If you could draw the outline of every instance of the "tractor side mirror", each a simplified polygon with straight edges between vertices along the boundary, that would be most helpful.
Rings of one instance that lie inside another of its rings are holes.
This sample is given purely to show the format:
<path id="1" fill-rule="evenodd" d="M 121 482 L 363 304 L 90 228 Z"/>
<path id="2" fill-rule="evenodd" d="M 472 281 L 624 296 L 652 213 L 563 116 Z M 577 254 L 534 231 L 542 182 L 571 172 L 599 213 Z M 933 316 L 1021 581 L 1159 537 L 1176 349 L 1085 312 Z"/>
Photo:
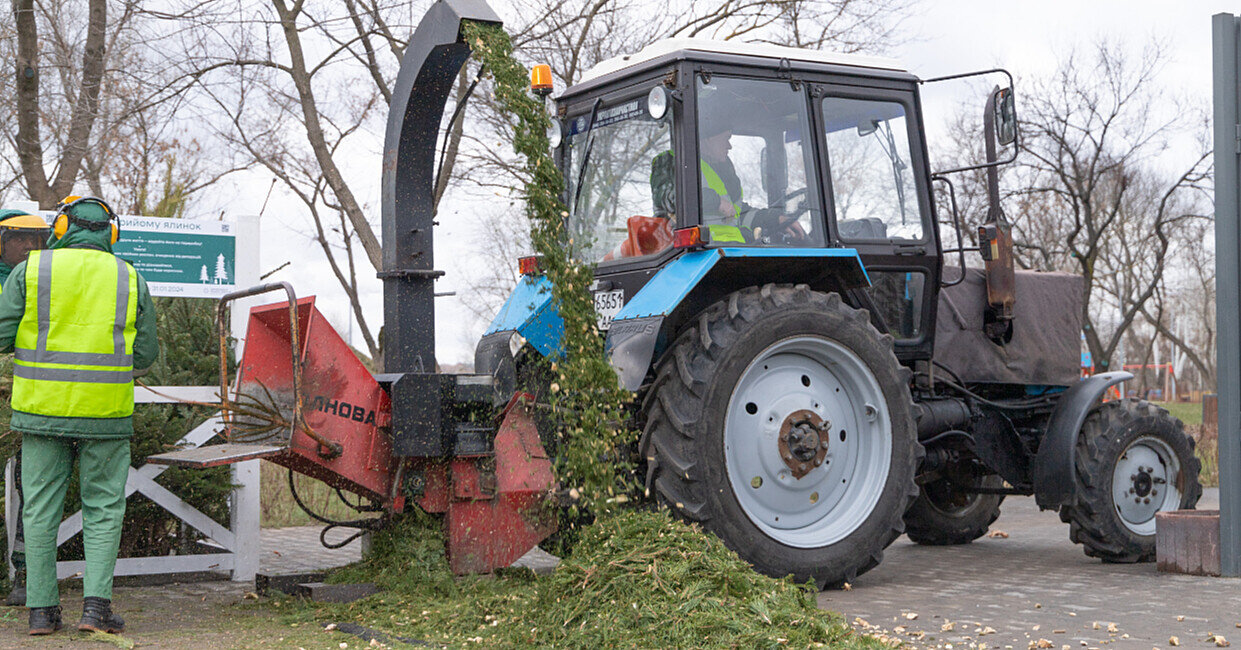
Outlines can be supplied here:
<path id="1" fill-rule="evenodd" d="M 865 137 L 874 133 L 878 130 L 879 124 L 879 120 L 868 120 L 858 124 L 857 129 L 859 137 Z"/>
<path id="2" fill-rule="evenodd" d="M 1016 141 L 1017 135 L 1017 121 L 1015 109 L 1015 98 L 1011 87 L 998 89 L 992 94 L 992 109 L 994 113 L 994 122 L 997 126 L 997 139 L 1000 145 L 1005 146 L 1010 145 Z"/>

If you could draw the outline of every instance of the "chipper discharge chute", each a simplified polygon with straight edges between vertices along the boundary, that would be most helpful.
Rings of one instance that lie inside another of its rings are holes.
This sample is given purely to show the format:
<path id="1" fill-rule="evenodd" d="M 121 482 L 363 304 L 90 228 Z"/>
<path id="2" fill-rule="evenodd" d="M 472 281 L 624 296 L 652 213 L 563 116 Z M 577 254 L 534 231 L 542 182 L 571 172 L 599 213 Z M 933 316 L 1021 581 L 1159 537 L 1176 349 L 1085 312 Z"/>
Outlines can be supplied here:
<path id="1" fill-rule="evenodd" d="M 510 564 L 555 530 L 555 518 L 544 503 L 553 485 L 551 463 L 541 445 L 524 396 L 515 396 L 497 410 L 490 376 L 425 373 L 418 375 L 422 406 L 434 411 L 418 422 L 405 422 L 394 428 L 392 402 L 388 392 L 402 376 L 372 374 L 314 306 L 314 297 L 297 300 L 291 288 L 283 282 L 231 294 L 222 298 L 221 309 L 236 298 L 283 288 L 290 298 L 285 302 L 254 307 L 250 312 L 245 349 L 231 390 L 222 374 L 224 443 L 151 456 L 148 462 L 203 468 L 261 458 L 367 498 L 387 514 L 402 512 L 411 501 L 429 512 L 444 514 L 449 565 L 456 573 L 485 572 Z M 394 430 L 420 431 L 434 421 L 447 453 L 427 455 L 402 454 L 394 450 Z"/>

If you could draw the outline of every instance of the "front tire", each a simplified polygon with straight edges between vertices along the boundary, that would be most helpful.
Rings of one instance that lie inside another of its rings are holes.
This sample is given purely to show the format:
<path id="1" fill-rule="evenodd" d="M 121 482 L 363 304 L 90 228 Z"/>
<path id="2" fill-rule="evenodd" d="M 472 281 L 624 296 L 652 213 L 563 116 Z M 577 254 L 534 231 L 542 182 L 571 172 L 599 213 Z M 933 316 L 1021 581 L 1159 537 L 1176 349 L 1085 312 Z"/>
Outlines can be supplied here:
<path id="1" fill-rule="evenodd" d="M 990 526 L 1000 516 L 1000 507 L 1005 495 L 995 494 L 963 493 L 948 479 L 941 479 L 923 485 L 920 494 L 905 516 L 906 535 L 917 544 L 937 546 L 966 544 L 985 535 Z M 982 478 L 979 483 L 986 488 L 1001 488 L 1004 480 L 993 474 Z"/>
<path id="2" fill-rule="evenodd" d="M 1078 493 L 1073 505 L 1062 507 L 1061 518 L 1070 524 L 1070 537 L 1073 542 L 1082 544 L 1085 554 L 1108 562 L 1129 563 L 1154 560 L 1155 554 L 1155 516 L 1157 512 L 1193 508 L 1203 493 L 1199 480 L 1200 462 L 1194 455 L 1194 441 L 1184 433 L 1183 423 L 1163 409 L 1141 400 L 1126 399 L 1101 404 L 1085 421 L 1077 443 L 1076 466 Z"/>
<path id="3" fill-rule="evenodd" d="M 792 575 L 797 581 L 814 580 L 819 587 L 847 582 L 880 563 L 884 549 L 905 529 L 902 516 L 918 491 L 913 478 L 923 450 L 917 441 L 906 372 L 893 355 L 892 339 L 872 328 L 866 313 L 844 304 L 838 295 L 815 292 L 805 286 L 767 285 L 738 291 L 705 310 L 695 324 L 682 333 L 658 366 L 657 377 L 644 405 L 646 420 L 641 449 L 648 463 L 647 488 L 679 518 L 700 523 L 761 572 L 778 577 Z"/>

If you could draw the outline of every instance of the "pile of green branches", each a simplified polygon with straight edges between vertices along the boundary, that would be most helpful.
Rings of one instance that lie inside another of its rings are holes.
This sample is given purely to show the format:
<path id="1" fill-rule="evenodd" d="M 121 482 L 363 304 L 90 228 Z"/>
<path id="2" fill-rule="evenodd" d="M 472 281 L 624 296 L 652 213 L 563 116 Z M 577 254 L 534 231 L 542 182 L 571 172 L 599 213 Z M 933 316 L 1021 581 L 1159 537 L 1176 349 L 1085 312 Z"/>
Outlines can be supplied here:
<path id="1" fill-rule="evenodd" d="M 711 535 L 659 512 L 622 511 L 602 516 L 584 530 L 571 555 L 548 577 L 536 577 L 527 570 L 507 570 L 494 577 L 453 577 L 447 567 L 439 524 L 428 515 L 412 515 L 376 535 L 375 552 L 363 563 L 341 570 L 329 579 L 338 582 L 375 582 L 386 592 L 349 605 L 295 604 L 291 621 L 352 622 L 400 636 L 453 647 L 466 644 L 499 647 L 626 648 L 670 647 L 796 647 L 871 648 L 884 647 L 879 641 L 853 632 L 837 615 L 816 608 L 814 587 L 763 577 Z"/>
<path id="2" fill-rule="evenodd" d="M 566 225 L 567 211 L 559 196 L 565 182 L 551 155 L 547 132 L 550 122 L 544 102 L 528 93 L 528 71 L 513 58 L 511 40 L 499 25 L 465 22 L 461 29 L 475 55 L 492 77 L 495 97 L 515 123 L 514 149 L 525 160 L 523 197 L 535 251 L 542 257 L 540 265 L 551 283 L 551 294 L 565 327 L 560 347 L 563 352 L 551 360 L 552 382 L 549 389 L 557 427 L 557 479 L 588 512 L 601 513 L 627 498 L 629 469 L 622 450 L 634 441 L 636 433 L 621 424 L 626 421 L 625 405 L 632 400 L 632 394 L 622 389 L 603 353 L 603 340 L 596 327 L 596 316 L 589 288 L 593 281 L 593 268 L 574 256 L 574 242 L 568 237 Z M 577 242 L 579 247 L 589 246 L 589 242 Z"/>

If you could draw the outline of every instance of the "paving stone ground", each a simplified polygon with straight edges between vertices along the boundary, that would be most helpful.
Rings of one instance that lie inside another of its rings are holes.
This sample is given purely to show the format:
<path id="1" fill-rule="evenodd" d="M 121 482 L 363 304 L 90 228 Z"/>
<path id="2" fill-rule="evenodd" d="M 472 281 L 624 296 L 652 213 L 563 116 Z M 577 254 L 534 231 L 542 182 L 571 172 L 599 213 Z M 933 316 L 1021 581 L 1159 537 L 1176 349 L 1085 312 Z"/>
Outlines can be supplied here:
<path id="1" fill-rule="evenodd" d="M 265 529 L 261 530 L 261 543 L 260 572 L 270 574 L 291 574 L 318 571 L 343 565 L 358 561 L 361 556 L 361 539 L 356 539 L 339 549 L 330 549 L 323 546 L 320 541 L 321 526 L 300 526 L 287 528 Z M 334 529 L 328 532 L 326 539 L 329 543 L 339 543 L 354 533 L 354 529 Z"/>
<path id="2" fill-rule="evenodd" d="M 1238 648 L 1241 641 L 1241 580 L 1157 573 L 1154 563 L 1130 565 L 1104 564 L 1087 556 L 1068 540 L 1068 529 L 1054 512 L 1039 512 L 1031 497 L 1015 497 L 1004 501 L 1001 516 L 991 529 L 1008 533 L 1008 538 L 986 538 L 959 547 L 922 547 L 902 537 L 889 548 L 881 565 L 856 580 L 849 591 L 824 591 L 817 600 L 822 608 L 841 612 L 849 620 L 861 619 L 890 633 L 904 628 L 893 635 L 917 646 L 967 648 L 984 642 L 987 648 L 1013 648 L 1022 650 L 1044 638 L 1053 649 L 1103 648 L 1166 649 L 1172 636 L 1178 637 L 1179 647 L 1198 648 L 1217 647 L 1206 640 L 1209 635 L 1219 635 Z M 1218 490 L 1208 489 L 1199 507 L 1218 508 Z M 987 627 L 995 631 L 979 636 Z"/>
<path id="3" fill-rule="evenodd" d="M 124 636 L 141 648 L 208 650 L 243 648 L 326 648 L 336 650 L 343 641 L 353 648 L 367 645 L 345 634 L 326 635 L 315 626 L 292 627 L 272 624 L 273 611 L 252 601 L 254 584 L 233 582 L 223 579 L 151 586 L 117 586 L 113 592 L 117 611 L 126 619 L 129 630 Z M 357 561 L 361 556 L 361 540 L 355 540 L 337 550 L 320 545 L 320 526 L 263 529 L 260 571 L 269 574 L 290 574 L 320 571 Z M 12 648 L 79 648 L 92 639 L 68 629 L 49 637 L 26 637 L 26 609 L 17 607 L 0 607 L 0 650 Z M 81 611 L 80 581 L 62 582 L 62 604 L 68 626 L 74 627 Z M 536 548 L 515 563 L 541 573 L 552 570 L 560 560 Z M 353 533 L 347 530 L 329 531 L 328 542 L 340 542 Z"/>

